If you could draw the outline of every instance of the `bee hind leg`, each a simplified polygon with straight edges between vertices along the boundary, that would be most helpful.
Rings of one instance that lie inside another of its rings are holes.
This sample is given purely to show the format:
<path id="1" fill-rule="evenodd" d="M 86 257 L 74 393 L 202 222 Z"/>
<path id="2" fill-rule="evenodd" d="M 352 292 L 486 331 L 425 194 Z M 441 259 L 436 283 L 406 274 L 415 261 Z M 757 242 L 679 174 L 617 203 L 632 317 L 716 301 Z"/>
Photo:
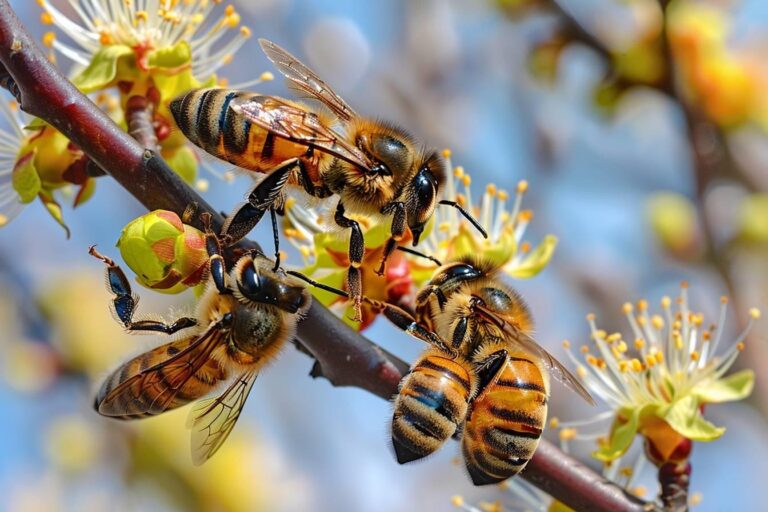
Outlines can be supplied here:
<path id="1" fill-rule="evenodd" d="M 391 235 L 386 243 L 379 269 L 376 271 L 376 275 L 383 276 L 387 260 L 395 249 L 402 238 L 405 232 L 406 215 L 404 202 L 393 202 L 385 206 L 381 211 L 382 214 L 394 213 L 391 226 Z"/>
<path id="2" fill-rule="evenodd" d="M 138 302 L 138 296 L 133 294 L 128 278 L 119 266 L 111 259 L 103 255 L 96 250 L 92 245 L 89 249 L 89 254 L 105 263 L 107 267 L 106 275 L 108 287 L 113 296 L 113 309 L 117 318 L 129 332 L 161 332 L 169 335 L 183 329 L 197 325 L 197 321 L 193 318 L 187 317 L 182 317 L 169 324 L 154 320 L 134 320 L 133 318 Z"/>
<path id="3" fill-rule="evenodd" d="M 335 221 L 340 227 L 351 229 L 350 241 L 348 254 L 350 263 L 347 280 L 350 297 L 354 302 L 354 308 L 355 312 L 354 321 L 360 321 L 362 317 L 361 313 L 362 293 L 362 287 L 360 267 L 363 259 L 365 246 L 362 231 L 358 222 L 345 216 L 345 209 L 342 202 L 339 202 L 334 217 Z"/>

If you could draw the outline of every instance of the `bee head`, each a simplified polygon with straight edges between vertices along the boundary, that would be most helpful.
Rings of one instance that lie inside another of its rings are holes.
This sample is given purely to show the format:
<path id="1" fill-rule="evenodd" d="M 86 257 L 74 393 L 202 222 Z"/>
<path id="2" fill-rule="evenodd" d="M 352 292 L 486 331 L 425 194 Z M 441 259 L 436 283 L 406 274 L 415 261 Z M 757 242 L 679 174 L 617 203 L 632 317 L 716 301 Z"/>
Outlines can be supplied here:
<path id="1" fill-rule="evenodd" d="M 414 238 L 413 245 L 417 245 L 426 224 L 431 217 L 437 204 L 440 191 L 446 174 L 444 160 L 434 151 L 421 156 L 418 162 L 417 170 L 410 183 L 406 184 L 402 192 L 401 201 L 405 204 L 407 221 Z"/>
<path id="2" fill-rule="evenodd" d="M 263 257 L 257 256 L 254 260 L 235 267 L 237 288 L 244 299 L 251 302 L 272 305 L 293 314 L 305 310 L 309 305 L 309 296 L 304 286 L 289 282 L 283 275 L 279 275 L 271 270 L 272 262 Z"/>

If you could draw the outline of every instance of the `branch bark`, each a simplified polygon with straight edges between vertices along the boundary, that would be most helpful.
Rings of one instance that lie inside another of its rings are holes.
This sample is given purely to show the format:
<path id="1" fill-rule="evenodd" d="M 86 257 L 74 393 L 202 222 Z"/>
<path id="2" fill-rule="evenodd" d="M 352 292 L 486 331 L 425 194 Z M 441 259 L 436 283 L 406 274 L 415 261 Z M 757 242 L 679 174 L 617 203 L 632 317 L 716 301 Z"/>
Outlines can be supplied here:
<path id="1" fill-rule="evenodd" d="M 81 148 L 98 166 L 109 174 L 148 209 L 167 209 L 182 215 L 188 205 L 195 204 L 199 212 L 209 212 L 217 229 L 224 220 L 207 202 L 181 180 L 157 154 L 145 148 L 121 129 L 95 105 L 62 76 L 35 45 L 6 0 L 0 0 L 0 79 L 7 74 L 13 81 L 0 80 L 0 85 L 17 92 L 23 110 L 48 122 Z M 408 365 L 352 330 L 316 301 L 305 320 L 300 323 L 297 336 L 300 342 L 317 361 L 312 376 L 325 376 L 333 385 L 359 387 L 387 400 L 395 394 L 402 374 L 407 371 Z M 523 476 L 562 502 L 578 510 L 640 512 L 649 509 L 642 501 L 629 495 L 565 454 L 543 439 L 538 450 Z M 246 249 L 259 247 L 253 242 L 245 240 L 238 248 Z M 191 222 L 202 229 L 198 215 Z"/>

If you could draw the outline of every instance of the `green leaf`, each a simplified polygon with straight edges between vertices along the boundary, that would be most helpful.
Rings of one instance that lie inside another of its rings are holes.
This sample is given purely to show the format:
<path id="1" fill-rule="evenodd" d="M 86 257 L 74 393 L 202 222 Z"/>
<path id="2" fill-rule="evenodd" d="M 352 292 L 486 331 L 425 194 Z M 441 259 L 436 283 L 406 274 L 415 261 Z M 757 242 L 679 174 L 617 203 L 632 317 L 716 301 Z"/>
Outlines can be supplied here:
<path id="1" fill-rule="evenodd" d="M 342 290 L 346 282 L 347 273 L 347 269 L 343 269 L 336 272 L 331 273 L 317 280 L 319 283 Z M 336 302 L 341 298 L 337 295 L 315 287 L 311 288 L 312 295 L 322 304 L 327 307 Z"/>
<path id="2" fill-rule="evenodd" d="M 87 67 L 78 75 L 74 77 L 72 81 L 76 87 L 85 93 L 93 92 L 104 88 L 112 83 L 117 74 L 117 70 L 118 60 L 122 57 L 133 54 L 133 50 L 128 45 L 111 45 L 105 46 L 98 50 Z"/>
<path id="3" fill-rule="evenodd" d="M 73 203 L 73 208 L 77 207 L 89 200 L 93 195 L 95 191 L 96 184 L 96 180 L 93 178 L 88 178 L 85 182 L 80 188 Z"/>
<path id="4" fill-rule="evenodd" d="M 36 148 L 17 160 L 12 172 L 12 185 L 15 191 L 17 192 L 22 203 L 29 203 L 37 197 L 42 187 L 42 183 L 34 163 L 35 157 L 37 152 Z"/>
<path id="5" fill-rule="evenodd" d="M 193 150 L 187 146 L 182 146 L 175 151 L 169 154 L 165 157 L 166 161 L 173 170 L 187 183 L 193 183 L 197 175 L 198 161 Z"/>
<path id="6" fill-rule="evenodd" d="M 66 238 L 70 239 L 70 231 L 63 219 L 63 215 L 61 207 L 55 200 L 51 194 L 45 191 L 41 191 L 39 196 L 49 214 L 56 220 L 58 224 L 64 228 L 66 234 Z"/>
<path id="7" fill-rule="evenodd" d="M 723 379 L 714 380 L 704 385 L 697 386 L 695 393 L 701 403 L 717 403 L 740 400 L 745 398 L 750 395 L 753 389 L 755 376 L 753 370 L 746 369 L 729 376 Z"/>
<path id="8" fill-rule="evenodd" d="M 625 453 L 632 443 L 639 427 L 639 419 L 644 408 L 639 408 L 634 410 L 623 408 L 618 411 L 617 417 L 612 426 L 608 443 L 592 454 L 593 457 L 604 462 L 608 462 L 616 459 Z"/>
<path id="9" fill-rule="evenodd" d="M 31 122 L 24 126 L 24 130 L 33 131 L 37 131 L 48 126 L 46 122 L 40 118 L 35 117 Z"/>
<path id="10" fill-rule="evenodd" d="M 511 277 L 521 279 L 527 279 L 535 276 L 545 268 L 551 259 L 557 244 L 558 239 L 553 235 L 547 235 L 541 243 L 517 265 L 506 265 L 505 272 Z"/>
<path id="11" fill-rule="evenodd" d="M 183 40 L 171 47 L 165 47 L 152 51 L 148 53 L 148 66 L 151 68 L 178 68 L 187 65 L 191 66 L 192 54 L 190 46 L 187 41 Z"/>
<path id="12" fill-rule="evenodd" d="M 711 441 L 721 437 L 726 428 L 716 426 L 704 419 L 699 408 L 699 403 L 696 397 L 692 396 L 688 396 L 676 402 L 667 408 L 659 410 L 658 414 L 663 419 L 677 432 L 681 435 L 693 441 Z"/>

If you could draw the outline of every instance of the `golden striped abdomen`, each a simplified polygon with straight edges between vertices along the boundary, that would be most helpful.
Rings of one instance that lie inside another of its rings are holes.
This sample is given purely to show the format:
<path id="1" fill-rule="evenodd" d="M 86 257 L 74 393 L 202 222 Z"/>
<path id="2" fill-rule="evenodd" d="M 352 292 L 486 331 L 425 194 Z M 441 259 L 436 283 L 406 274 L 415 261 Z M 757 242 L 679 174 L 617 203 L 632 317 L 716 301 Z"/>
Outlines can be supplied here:
<path id="1" fill-rule="evenodd" d="M 328 156 L 318 152 L 309 157 L 307 145 L 296 144 L 246 120 L 244 116 L 230 108 L 230 104 L 235 97 L 240 101 L 263 96 L 257 94 L 229 89 L 219 89 L 214 88 L 193 90 L 171 102 L 170 108 L 178 126 L 190 141 L 212 155 L 243 168 L 257 172 L 268 172 L 281 163 L 292 158 L 303 158 L 314 181 L 318 179 L 317 173 L 318 159 Z M 296 102 L 280 99 L 281 102 L 305 108 Z"/>
<path id="2" fill-rule="evenodd" d="M 458 427 L 464 420 L 473 389 L 475 376 L 466 369 L 470 366 L 453 360 L 435 350 L 429 351 L 414 364 L 410 373 L 402 381 L 399 393 L 395 401 L 392 428 L 392 439 L 398 462 L 404 463 L 419 459 L 434 452 L 455 433 Z"/>
<path id="3" fill-rule="evenodd" d="M 548 388 L 539 366 L 525 353 L 512 353 L 497 379 L 489 384 L 471 404 L 464 430 L 462 446 L 466 466 L 475 485 L 481 485 L 497 483 L 515 475 L 523 469 L 537 448 L 546 421 Z"/>
<path id="4" fill-rule="evenodd" d="M 210 359 L 193 375 L 184 381 L 176 393 L 169 393 L 168 382 L 181 381 L 182 373 L 190 366 L 181 360 L 178 364 L 166 365 L 150 378 L 143 379 L 136 377 L 143 371 L 168 360 L 189 346 L 197 337 L 189 337 L 166 344 L 139 355 L 120 366 L 105 380 L 95 399 L 95 407 L 101 414 L 124 419 L 136 419 L 159 414 L 185 405 L 207 395 L 216 386 L 228 377 L 225 369 L 214 359 Z"/>

